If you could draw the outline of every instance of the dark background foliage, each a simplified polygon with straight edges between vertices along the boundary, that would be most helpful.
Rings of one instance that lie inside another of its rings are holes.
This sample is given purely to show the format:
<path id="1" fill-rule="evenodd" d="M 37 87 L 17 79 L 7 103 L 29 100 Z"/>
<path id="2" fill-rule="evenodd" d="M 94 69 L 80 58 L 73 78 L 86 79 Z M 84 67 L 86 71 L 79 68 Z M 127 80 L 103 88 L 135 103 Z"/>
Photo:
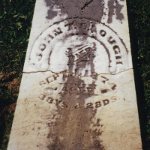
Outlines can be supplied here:
<path id="1" fill-rule="evenodd" d="M 144 150 L 149 150 L 150 148 L 150 1 L 148 0 L 127 0 L 128 7 L 129 25 L 130 34 L 131 42 L 132 55 L 134 71 L 135 83 L 136 87 L 137 97 L 139 112 L 140 121 L 143 147 Z"/>
<path id="2" fill-rule="evenodd" d="M 10 131 L 14 113 L 16 104 L 16 99 L 17 101 L 19 87 L 21 79 L 23 66 L 27 47 L 31 25 L 31 24 L 33 13 L 35 2 L 35 0 L 0 0 L 0 150 L 4 150 L 7 148 L 7 144 L 9 139 Z"/>
<path id="3" fill-rule="evenodd" d="M 9 138 L 11 127 L 18 95 L 19 87 L 21 79 L 23 66 L 31 27 L 31 24 L 35 2 L 37 0 L 0 0 L 0 150 L 6 150 Z M 129 22 L 131 41 L 132 54 L 135 77 L 136 88 L 138 100 L 138 104 L 140 120 L 141 130 L 143 142 L 143 146 L 144 150 L 150 149 L 150 86 L 150 0 L 127 0 L 128 8 Z"/>

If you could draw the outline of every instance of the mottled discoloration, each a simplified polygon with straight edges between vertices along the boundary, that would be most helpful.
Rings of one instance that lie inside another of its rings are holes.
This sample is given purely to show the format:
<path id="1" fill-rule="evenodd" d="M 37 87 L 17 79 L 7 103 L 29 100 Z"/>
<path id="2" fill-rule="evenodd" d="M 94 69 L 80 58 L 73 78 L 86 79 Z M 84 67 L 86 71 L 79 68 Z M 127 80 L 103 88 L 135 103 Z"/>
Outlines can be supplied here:
<path id="1" fill-rule="evenodd" d="M 120 20 L 121 22 L 124 18 L 124 17 L 122 13 L 121 12 L 121 11 L 123 7 L 123 5 L 120 5 L 118 1 L 119 0 L 109 0 L 108 3 L 109 10 L 109 14 L 108 17 L 109 15 L 107 23 L 112 23 L 113 21 L 113 15 L 117 14 L 116 15 L 116 19 Z"/>
<path id="2" fill-rule="evenodd" d="M 110 92 L 115 91 L 116 84 L 112 83 L 107 83 L 108 79 L 102 76 L 103 80 L 102 81 L 103 85 L 98 90 L 96 83 L 98 79 L 98 75 L 95 69 L 95 59 L 97 56 L 97 51 L 102 49 L 98 48 L 99 43 L 104 47 L 108 56 L 107 59 L 109 59 L 109 68 L 111 63 L 109 51 L 106 46 L 101 40 L 99 41 L 96 39 L 97 35 L 102 37 L 106 39 L 108 43 L 112 46 L 117 43 L 115 39 L 110 36 L 107 37 L 107 31 L 100 29 L 102 30 L 97 31 L 96 22 L 93 22 L 86 19 L 69 19 L 64 26 L 66 28 L 65 32 L 59 26 L 55 29 L 48 35 L 50 38 L 55 36 L 54 40 L 59 34 L 61 38 L 51 47 L 51 51 L 49 54 L 48 62 L 52 69 L 60 66 L 55 66 L 54 64 L 59 62 L 56 58 L 58 57 L 59 53 L 63 52 L 59 58 L 61 59 L 60 64 L 64 63 L 66 70 L 64 68 L 63 72 L 59 72 L 51 78 L 47 78 L 46 81 L 48 84 L 52 81 L 57 81 L 60 74 L 63 74 L 61 84 L 59 84 L 62 88 L 58 90 L 57 85 L 54 83 L 45 88 L 44 89 L 44 94 L 41 95 L 40 99 L 52 105 L 56 108 L 50 115 L 51 121 L 48 125 L 49 127 L 49 133 L 47 137 L 50 142 L 47 147 L 51 150 L 52 149 L 56 150 L 61 149 L 76 150 L 80 149 L 87 150 L 104 150 L 103 142 L 101 139 L 102 133 L 101 129 L 103 126 L 99 117 L 97 117 L 97 112 L 100 107 L 106 107 L 112 101 L 111 98 L 103 98 L 99 99 L 98 95 L 101 94 L 106 94 L 106 95 Z M 92 1 L 87 3 L 81 8 L 84 9 L 92 4 Z M 115 51 L 118 55 L 120 51 L 118 52 L 119 47 L 114 47 Z M 59 42 L 61 42 L 62 46 L 57 47 L 57 43 L 59 46 Z M 40 47 L 43 52 L 44 44 Z M 90 79 L 91 82 L 87 84 L 86 81 Z M 67 59 L 62 60 L 62 56 Z M 52 42 L 48 42 L 47 45 L 51 43 Z M 98 55 L 101 56 L 102 52 Z M 89 38 L 89 34 L 92 39 Z M 41 82 L 42 85 L 45 82 Z M 53 33 L 57 30 L 57 32 Z M 97 94 L 95 91 L 97 90 Z"/>
<path id="3" fill-rule="evenodd" d="M 37 0 L 36 5 L 26 60 L 23 77 L 12 129 L 8 150 L 105 150 L 142 150 L 140 137 L 139 124 L 137 112 L 135 90 L 129 43 L 128 28 L 125 0 Z"/>
<path id="4" fill-rule="evenodd" d="M 101 126 L 100 123 L 100 119 L 97 120 L 96 123 L 94 121 L 96 110 L 92 109 L 87 109 L 85 106 L 85 100 L 90 97 L 94 95 L 94 91 L 96 87 L 95 82 L 95 80 L 90 86 L 88 92 L 85 92 L 84 90 L 86 84 L 85 83 L 79 76 L 78 72 L 86 67 L 86 65 L 90 65 L 92 69 L 87 71 L 91 71 L 91 74 L 94 73 L 94 69 L 93 58 L 95 57 L 93 53 L 96 50 L 92 50 L 94 49 L 88 47 L 85 51 L 85 53 L 78 53 L 77 62 L 77 64 L 74 64 L 75 60 L 75 56 L 72 54 L 74 53 L 72 49 L 68 48 L 67 54 L 69 58 L 68 60 L 69 72 L 70 75 L 63 78 L 65 82 L 64 87 L 64 92 L 65 93 L 61 94 L 60 100 L 61 99 L 63 103 L 63 108 L 57 103 L 56 102 L 57 107 L 57 111 L 56 116 L 57 114 L 55 125 L 50 126 L 50 132 L 48 138 L 50 138 L 50 143 L 48 147 L 50 150 L 52 149 L 57 150 L 59 149 L 78 150 L 82 149 L 87 150 L 104 150 L 104 148 L 101 143 L 100 136 L 102 133 L 98 127 L 97 129 L 93 128 L 93 126 L 97 126 L 97 127 Z M 76 75 L 72 74 L 73 70 L 74 67 L 76 71 L 77 69 Z M 80 51 L 84 51 L 83 48 L 79 48 Z M 75 89 L 71 91 L 66 89 Z M 80 45 L 80 47 L 84 47 L 84 45 Z M 76 89 L 80 88 L 80 92 Z M 92 48 L 95 48 L 95 44 L 94 47 Z"/>
<path id="5" fill-rule="evenodd" d="M 49 8 L 46 19 L 51 19 L 57 16 L 58 14 L 61 15 L 67 14 L 67 18 L 71 18 L 78 17 L 87 18 L 95 20 L 101 22 L 102 19 L 105 14 L 105 2 L 102 0 L 79 0 L 81 1 L 74 0 L 70 1 L 64 0 L 45 0 L 46 4 Z M 113 0 L 109 0 L 107 5 L 108 5 L 109 12 L 108 15 L 108 19 L 107 23 L 112 23 L 113 19 L 113 15 L 116 15 L 116 19 L 122 21 L 124 18 L 124 16 L 121 11 L 123 6 L 123 5 L 120 4 L 119 1 Z M 120 0 L 123 1 L 125 0 Z"/>
<path id="6" fill-rule="evenodd" d="M 48 138 L 50 138 L 52 142 L 51 141 L 49 146 L 48 146 L 50 150 L 52 149 L 56 150 L 60 149 L 65 150 L 65 149 L 72 150 L 78 150 L 82 149 L 87 150 L 95 150 L 99 149 L 100 150 L 104 150 L 104 148 L 101 143 L 100 136 L 102 133 L 99 128 L 97 129 L 92 128 L 101 126 L 100 123 L 100 119 L 95 122 L 94 121 L 96 110 L 90 109 L 85 108 L 85 100 L 91 96 L 93 96 L 83 92 L 77 93 L 79 92 L 74 90 L 72 93 L 68 91 L 61 95 L 62 102 L 65 104 L 64 108 L 60 107 L 61 106 L 57 105 L 58 117 L 56 121 L 54 126 L 50 126 L 50 132 Z M 82 80 L 77 76 L 69 76 L 66 82 L 69 86 L 68 88 L 71 88 L 78 89 L 77 88 L 80 83 L 80 87 L 84 85 L 84 81 Z M 91 93 L 95 92 L 94 91 L 94 87 L 92 92 L 91 90 Z M 70 83 L 72 83 L 72 87 L 70 87 Z"/>
<path id="7" fill-rule="evenodd" d="M 101 19 L 103 15 L 103 7 L 104 9 L 103 2 L 104 4 L 103 0 L 96 0 L 93 2 L 89 0 L 79 0 L 81 1 L 73 0 L 72 1 L 66 0 L 55 0 L 57 1 L 49 0 L 45 0 L 47 6 L 51 7 L 50 8 L 48 12 L 47 19 L 51 19 L 55 17 L 59 11 L 60 13 L 61 11 L 61 15 L 67 14 L 68 16 L 68 18 L 79 17 L 79 16 L 85 18 L 91 18 L 97 20 L 101 20 Z M 100 7 L 97 7 L 98 6 Z"/>
<path id="8" fill-rule="evenodd" d="M 101 130 L 104 126 L 101 122 L 101 120 L 97 113 L 101 107 L 105 107 L 113 102 L 117 101 L 111 97 L 107 97 L 107 94 L 115 92 L 116 88 L 116 84 L 106 82 L 110 80 L 103 76 L 101 77 L 102 81 L 102 86 L 97 87 L 96 82 L 100 79 L 98 74 L 95 68 L 95 58 L 99 56 L 99 63 L 102 56 L 101 48 L 105 49 L 108 61 L 108 67 L 110 67 L 111 57 L 108 48 L 108 44 L 113 48 L 114 54 L 119 54 L 120 52 L 119 46 L 117 46 L 117 40 L 113 37 L 107 35 L 107 31 L 103 29 L 98 30 L 97 23 L 93 21 L 89 21 L 88 19 L 69 19 L 63 24 L 64 28 L 58 27 L 53 29 L 45 39 L 46 39 L 46 47 L 43 43 L 40 48 L 41 51 L 50 44 L 52 43 L 52 41 L 48 42 L 47 37 L 54 40 L 58 38 L 55 42 L 55 44 L 52 44 L 51 49 L 47 49 L 49 54 L 48 63 L 55 72 L 60 65 L 64 64 L 65 65 L 59 68 L 64 68 L 64 70 L 60 71 L 51 77 L 46 79 L 46 81 L 49 84 L 48 87 L 44 88 L 43 93 L 39 98 L 43 101 L 45 101 L 51 105 L 56 109 L 50 112 L 50 117 L 51 121 L 48 125 L 49 129 L 49 133 L 47 137 L 49 141 L 48 148 L 56 150 L 61 149 L 76 150 L 80 149 L 87 150 L 104 150 L 103 141 L 100 139 L 103 134 Z M 94 2 L 90 1 L 85 4 L 82 8 L 84 10 Z M 62 78 L 61 83 L 58 84 L 59 90 L 58 89 L 56 83 L 50 83 L 58 80 L 58 78 Z M 101 95 L 106 95 L 106 97 L 98 97 Z M 104 38 L 107 44 L 103 43 Z M 40 82 L 42 86 L 45 82 Z M 97 37 L 102 38 L 98 41 Z M 90 80 L 90 83 L 89 83 L 85 80 Z M 59 59 L 56 58 L 59 56 Z"/>

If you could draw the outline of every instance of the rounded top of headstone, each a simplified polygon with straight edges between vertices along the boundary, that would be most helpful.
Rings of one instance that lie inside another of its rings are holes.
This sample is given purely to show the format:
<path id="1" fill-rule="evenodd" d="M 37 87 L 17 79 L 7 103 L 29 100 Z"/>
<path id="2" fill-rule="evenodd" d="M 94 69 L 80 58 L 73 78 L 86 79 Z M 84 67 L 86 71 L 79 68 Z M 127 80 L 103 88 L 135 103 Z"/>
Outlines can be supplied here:
<path id="1" fill-rule="evenodd" d="M 55 24 L 51 26 L 42 33 L 40 35 L 36 40 L 32 48 L 28 62 L 28 69 L 24 68 L 24 72 L 49 71 L 56 72 L 54 73 L 66 72 L 75 74 L 83 76 L 87 75 L 98 74 L 102 73 L 115 74 L 123 71 L 129 68 L 128 53 L 127 49 L 123 41 L 112 29 L 105 25 L 101 23 L 97 23 L 97 22 L 85 19 L 79 19 L 69 19 Z"/>

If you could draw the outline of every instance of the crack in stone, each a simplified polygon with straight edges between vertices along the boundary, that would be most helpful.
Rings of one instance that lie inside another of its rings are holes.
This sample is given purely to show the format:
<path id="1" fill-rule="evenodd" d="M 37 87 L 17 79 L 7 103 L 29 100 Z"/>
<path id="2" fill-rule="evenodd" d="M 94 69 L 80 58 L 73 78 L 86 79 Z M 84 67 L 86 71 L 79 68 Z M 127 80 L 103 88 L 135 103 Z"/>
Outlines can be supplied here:
<path id="1" fill-rule="evenodd" d="M 92 4 L 93 0 L 89 0 L 91 1 L 85 3 L 85 5 L 80 9 L 82 10 L 86 8 L 84 7 L 87 7 L 91 2 Z"/>
<path id="2" fill-rule="evenodd" d="M 125 72 L 131 69 L 133 70 L 133 68 L 129 68 L 123 71 L 118 72 L 113 74 L 111 73 L 102 73 L 98 74 L 96 73 L 93 75 L 87 76 L 85 76 L 77 75 L 81 77 L 86 77 L 97 76 L 102 74 L 109 75 L 115 75 L 120 73 Z M 21 72 L 27 74 L 33 73 L 37 73 L 42 72 L 40 73 L 44 72 L 42 73 L 47 72 L 49 72 L 56 73 L 51 71 L 51 70 L 48 70 L 44 71 L 40 71 L 26 72 Z M 67 73 L 70 74 L 74 74 L 76 73 L 62 72 L 60 72 L 58 73 L 55 74 Z"/>

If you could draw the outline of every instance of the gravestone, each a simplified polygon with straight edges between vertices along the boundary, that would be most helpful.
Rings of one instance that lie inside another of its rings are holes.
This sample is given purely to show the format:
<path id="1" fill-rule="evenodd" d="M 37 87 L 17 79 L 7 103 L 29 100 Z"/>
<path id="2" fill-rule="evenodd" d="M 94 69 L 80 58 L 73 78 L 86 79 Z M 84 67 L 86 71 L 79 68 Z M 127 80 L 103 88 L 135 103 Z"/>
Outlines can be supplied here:
<path id="1" fill-rule="evenodd" d="M 141 150 L 142 148 L 140 131 L 133 73 L 129 35 L 126 1 L 124 0 L 37 0 L 33 20 L 27 53 L 24 67 L 22 80 L 9 143 L 8 150 L 99 150 Z"/>

